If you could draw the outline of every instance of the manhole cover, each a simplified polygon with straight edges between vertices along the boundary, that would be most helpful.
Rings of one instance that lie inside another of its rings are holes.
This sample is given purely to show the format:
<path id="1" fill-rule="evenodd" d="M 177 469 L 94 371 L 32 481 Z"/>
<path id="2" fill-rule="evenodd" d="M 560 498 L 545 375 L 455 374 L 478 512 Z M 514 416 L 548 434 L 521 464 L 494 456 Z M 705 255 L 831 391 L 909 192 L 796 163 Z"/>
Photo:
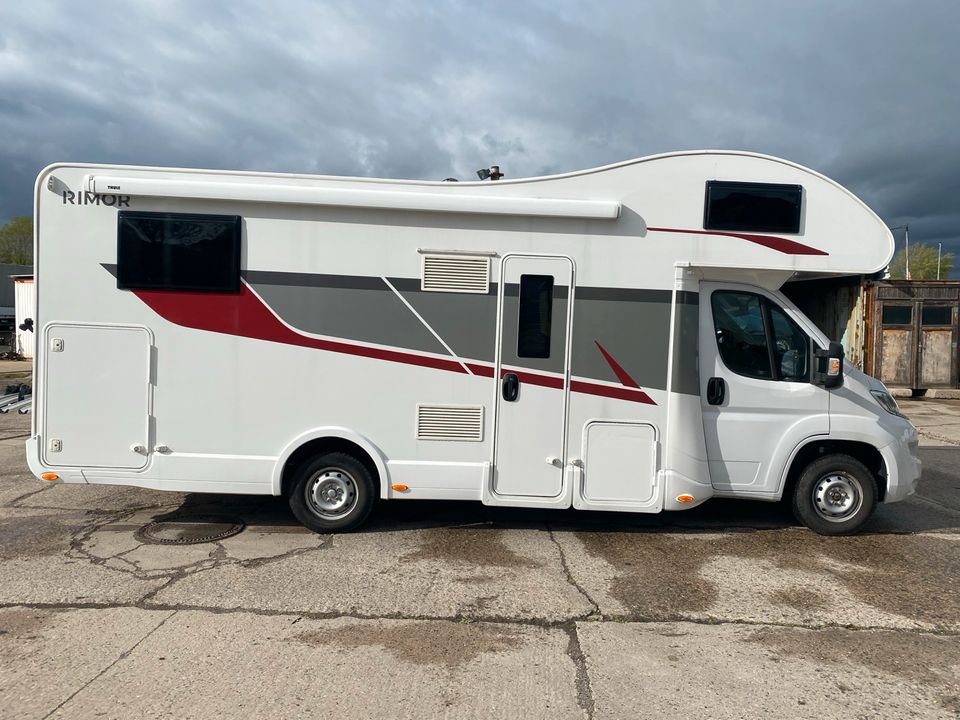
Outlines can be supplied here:
<path id="1" fill-rule="evenodd" d="M 245 524 L 242 520 L 224 516 L 183 516 L 179 517 L 170 517 L 152 522 L 138 529 L 135 533 L 135 537 L 142 542 L 154 544 L 171 545 L 186 545 L 212 542 L 236 535 L 245 529 Z"/>

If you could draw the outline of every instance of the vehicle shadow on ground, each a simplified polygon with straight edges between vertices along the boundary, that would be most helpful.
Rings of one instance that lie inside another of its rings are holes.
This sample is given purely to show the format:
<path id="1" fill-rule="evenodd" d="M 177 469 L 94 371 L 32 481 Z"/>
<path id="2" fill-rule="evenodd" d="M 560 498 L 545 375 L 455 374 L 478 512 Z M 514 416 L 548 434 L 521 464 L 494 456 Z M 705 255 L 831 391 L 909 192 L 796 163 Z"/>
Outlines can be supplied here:
<path id="1" fill-rule="evenodd" d="M 367 523 L 357 533 L 376 533 L 450 527 L 477 527 L 598 532 L 746 532 L 800 527 L 786 501 L 776 503 L 715 498 L 691 510 L 653 514 L 539 509 L 485 506 L 478 502 L 456 501 L 401 500 L 378 503 Z M 960 448 L 952 447 L 922 448 L 924 472 L 915 497 L 903 502 L 880 506 L 860 534 L 897 534 L 957 530 L 960 526 L 960 488 L 954 468 L 960 466 Z M 249 527 L 279 532 L 307 532 L 292 515 L 285 498 L 192 493 L 186 495 L 180 507 L 169 514 L 176 515 L 224 514 L 241 518 Z"/>
<path id="2" fill-rule="evenodd" d="M 557 510 L 485 506 L 477 502 L 409 500 L 380 503 L 358 533 L 377 533 L 452 527 L 487 527 L 499 529 L 523 529 L 589 532 L 669 532 L 673 533 L 730 532 L 747 532 L 801 527 L 792 514 L 789 504 L 725 499 L 713 499 L 691 510 L 653 514 L 585 511 L 571 509 Z M 181 506 L 169 515 L 223 514 L 241 518 L 250 528 L 287 532 L 307 532 L 293 516 L 284 498 L 253 496 L 229 496 L 194 493 L 186 496 Z M 956 514 L 919 502 L 903 502 L 887 506 L 882 504 L 861 534 L 896 534 L 958 529 L 960 522 Z"/>

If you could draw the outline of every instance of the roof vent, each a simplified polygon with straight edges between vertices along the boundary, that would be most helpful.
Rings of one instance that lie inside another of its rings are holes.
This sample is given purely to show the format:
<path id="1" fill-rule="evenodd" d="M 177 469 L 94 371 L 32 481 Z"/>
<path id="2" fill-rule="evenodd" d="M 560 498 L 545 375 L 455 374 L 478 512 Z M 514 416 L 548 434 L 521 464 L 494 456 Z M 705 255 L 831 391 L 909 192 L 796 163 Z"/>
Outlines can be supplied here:
<path id="1" fill-rule="evenodd" d="M 490 257 L 454 255 L 423 255 L 421 289 L 425 291 L 485 294 L 489 292 Z"/>
<path id="2" fill-rule="evenodd" d="M 424 404 L 418 404 L 416 436 L 418 440 L 459 441 L 482 441 L 483 429 L 483 406 Z"/>

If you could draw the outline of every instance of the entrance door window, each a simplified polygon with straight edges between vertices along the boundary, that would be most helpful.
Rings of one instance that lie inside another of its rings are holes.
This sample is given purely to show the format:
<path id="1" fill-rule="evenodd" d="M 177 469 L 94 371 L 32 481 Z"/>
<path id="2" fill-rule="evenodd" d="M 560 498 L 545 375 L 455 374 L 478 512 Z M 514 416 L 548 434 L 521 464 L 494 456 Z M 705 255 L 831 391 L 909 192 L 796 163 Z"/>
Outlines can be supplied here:
<path id="1" fill-rule="evenodd" d="M 517 351 L 518 358 L 533 358 L 546 359 L 550 357 L 554 276 L 550 275 L 538 275 L 522 274 L 520 281 Z"/>

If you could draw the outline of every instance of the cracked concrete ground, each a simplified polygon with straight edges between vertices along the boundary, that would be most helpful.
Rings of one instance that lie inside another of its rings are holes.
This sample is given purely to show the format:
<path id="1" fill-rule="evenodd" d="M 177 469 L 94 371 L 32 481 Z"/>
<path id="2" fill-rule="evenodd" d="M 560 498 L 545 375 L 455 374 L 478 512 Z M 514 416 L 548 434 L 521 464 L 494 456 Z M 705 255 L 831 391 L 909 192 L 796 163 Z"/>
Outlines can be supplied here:
<path id="1" fill-rule="evenodd" d="M 104 486 L 46 486 L 29 477 L 22 454 L 28 418 L 0 416 L 0 481 L 0 718 L 461 717 L 585 718 L 957 717 L 960 706 L 960 423 L 958 403 L 903 403 L 922 431 L 925 474 L 916 498 L 880 509 L 865 532 L 852 538 L 822 538 L 796 526 L 782 506 L 718 501 L 684 513 L 642 516 L 488 508 L 475 504 L 408 502 L 382 506 L 362 532 L 339 536 L 313 535 L 297 525 L 280 499 L 166 493 Z M 244 532 L 210 543 L 182 547 L 145 544 L 135 530 L 170 513 L 231 515 L 246 521 Z"/>

